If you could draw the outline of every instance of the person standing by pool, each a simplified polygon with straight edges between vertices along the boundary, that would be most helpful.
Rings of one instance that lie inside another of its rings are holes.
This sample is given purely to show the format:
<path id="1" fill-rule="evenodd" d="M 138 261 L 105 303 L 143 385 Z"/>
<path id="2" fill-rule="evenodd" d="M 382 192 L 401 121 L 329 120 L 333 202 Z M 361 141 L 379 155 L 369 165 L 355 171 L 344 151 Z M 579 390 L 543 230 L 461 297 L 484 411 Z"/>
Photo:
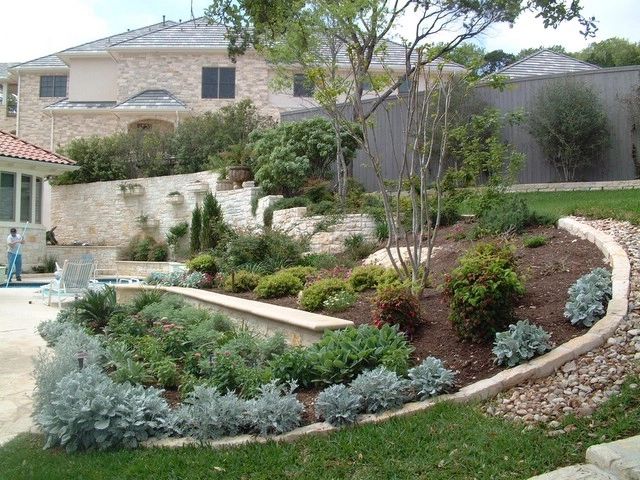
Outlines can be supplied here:
<path id="1" fill-rule="evenodd" d="M 7 238 L 7 257 L 8 261 L 7 268 L 8 275 L 10 275 L 8 280 L 11 281 L 11 278 L 15 273 L 17 281 L 22 281 L 21 277 L 22 269 L 22 256 L 20 246 L 25 243 L 22 235 L 18 234 L 16 228 L 10 228 L 10 234 Z"/>

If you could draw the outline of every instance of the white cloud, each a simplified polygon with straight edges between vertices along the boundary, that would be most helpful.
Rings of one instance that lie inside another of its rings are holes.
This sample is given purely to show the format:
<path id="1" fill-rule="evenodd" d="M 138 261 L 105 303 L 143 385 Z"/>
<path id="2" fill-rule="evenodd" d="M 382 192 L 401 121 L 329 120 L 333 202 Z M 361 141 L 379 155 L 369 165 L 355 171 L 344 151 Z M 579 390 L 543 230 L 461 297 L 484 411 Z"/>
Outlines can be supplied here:
<path id="1" fill-rule="evenodd" d="M 10 20 L 6 16 L 2 26 L 2 42 L 0 42 L 0 62 L 21 61 L 26 61 L 106 36 L 110 33 L 108 29 L 108 22 L 96 16 L 94 12 L 94 0 L 59 0 L 55 1 L 41 0 L 19 0 L 12 1 L 10 6 L 4 6 L 4 13 L 9 14 Z"/>

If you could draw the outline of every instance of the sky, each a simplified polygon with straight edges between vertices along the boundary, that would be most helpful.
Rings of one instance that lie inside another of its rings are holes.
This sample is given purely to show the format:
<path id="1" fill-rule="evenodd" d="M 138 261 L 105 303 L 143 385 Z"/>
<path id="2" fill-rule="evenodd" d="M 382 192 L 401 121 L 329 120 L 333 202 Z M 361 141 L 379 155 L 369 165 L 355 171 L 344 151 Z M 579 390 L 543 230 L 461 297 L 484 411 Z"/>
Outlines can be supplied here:
<path id="1" fill-rule="evenodd" d="M 0 62 L 23 62 L 93 40 L 162 21 L 162 15 L 174 21 L 191 19 L 191 6 L 196 17 L 201 16 L 209 1 L 205 0 L 55 0 L 20 0 L 11 2 L 2 10 L 11 21 L 4 21 L 0 36 Z M 580 28 L 577 22 L 564 24 L 556 30 L 543 28 L 541 21 L 530 15 L 523 15 L 511 29 L 508 25 L 497 25 L 476 41 L 488 51 L 499 49 L 515 53 L 524 48 L 561 44 L 569 51 L 581 50 L 591 42 L 617 36 L 636 42 L 640 41 L 640 10 L 637 5 L 638 0 L 582 0 L 584 15 L 595 16 L 598 21 L 599 30 L 595 39 L 584 39 L 579 33 Z M 401 36 L 406 31 L 401 28 L 396 33 Z M 408 25 L 412 22 L 407 18 L 403 24 Z"/>

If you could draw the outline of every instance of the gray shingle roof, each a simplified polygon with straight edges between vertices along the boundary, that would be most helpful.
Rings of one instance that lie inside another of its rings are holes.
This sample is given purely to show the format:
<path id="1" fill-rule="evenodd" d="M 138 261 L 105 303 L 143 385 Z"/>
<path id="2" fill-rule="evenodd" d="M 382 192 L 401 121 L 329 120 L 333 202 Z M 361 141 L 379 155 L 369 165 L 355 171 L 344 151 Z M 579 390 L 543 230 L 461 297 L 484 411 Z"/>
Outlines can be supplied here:
<path id="1" fill-rule="evenodd" d="M 103 51 L 115 44 L 126 41 L 173 26 L 177 22 L 170 21 L 166 21 L 133 30 L 114 35 L 73 47 L 59 52 L 60 54 L 81 52 L 94 51 Z"/>
<path id="2" fill-rule="evenodd" d="M 168 21 L 148 26 L 107 37 L 63 50 L 60 54 L 94 51 L 105 51 L 111 45 L 165 28 L 176 24 L 172 21 Z M 24 67 L 35 68 L 67 68 L 67 65 L 55 54 L 46 56 L 15 65 L 20 68 Z"/>
<path id="3" fill-rule="evenodd" d="M 166 90 L 156 89 L 158 90 L 145 90 L 133 96 L 114 107 L 115 110 L 187 110 L 186 104 L 178 99 L 172 94 Z"/>
<path id="4" fill-rule="evenodd" d="M 15 62 L 11 63 L 0 63 L 0 79 L 2 79 L 7 78 L 9 73 L 8 69 L 18 64 Z"/>
<path id="5" fill-rule="evenodd" d="M 207 20 L 203 18 L 198 18 L 139 36 L 135 38 L 124 40 L 116 44 L 112 44 L 111 48 L 121 50 L 144 48 L 227 48 L 228 42 L 225 37 L 226 28 L 217 24 L 209 24 Z"/>
<path id="6" fill-rule="evenodd" d="M 60 68 L 68 68 L 68 66 L 59 58 L 54 54 L 52 54 L 22 63 L 14 66 L 22 69 L 22 67 L 37 68 L 53 68 L 51 67 Z"/>
<path id="7" fill-rule="evenodd" d="M 500 70 L 495 74 L 513 78 L 520 78 L 534 76 L 567 73 L 576 71 L 580 71 L 600 69 L 598 66 L 573 58 L 569 56 L 544 49 L 526 57 Z"/>
<path id="8" fill-rule="evenodd" d="M 68 98 L 65 98 L 45 107 L 45 110 L 89 110 L 110 109 L 114 107 L 117 102 L 113 101 L 91 101 L 79 102 L 69 101 Z"/>

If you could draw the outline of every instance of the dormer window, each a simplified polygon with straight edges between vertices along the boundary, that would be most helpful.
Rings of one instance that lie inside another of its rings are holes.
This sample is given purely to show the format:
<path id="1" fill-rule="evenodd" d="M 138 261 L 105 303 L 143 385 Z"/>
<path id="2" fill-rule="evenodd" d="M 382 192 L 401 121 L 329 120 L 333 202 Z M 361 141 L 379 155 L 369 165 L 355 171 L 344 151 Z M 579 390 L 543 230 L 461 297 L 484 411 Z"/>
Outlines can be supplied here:
<path id="1" fill-rule="evenodd" d="M 312 97 L 314 93 L 314 87 L 313 83 L 309 80 L 307 76 L 303 74 L 294 74 L 293 91 L 294 97 Z"/>
<path id="2" fill-rule="evenodd" d="M 231 99 L 235 98 L 235 79 L 236 73 L 235 68 L 223 67 L 203 67 L 202 72 L 202 98 L 217 99 Z"/>
<path id="3" fill-rule="evenodd" d="M 40 77 L 40 97 L 67 97 L 67 75 L 48 75 Z"/>

